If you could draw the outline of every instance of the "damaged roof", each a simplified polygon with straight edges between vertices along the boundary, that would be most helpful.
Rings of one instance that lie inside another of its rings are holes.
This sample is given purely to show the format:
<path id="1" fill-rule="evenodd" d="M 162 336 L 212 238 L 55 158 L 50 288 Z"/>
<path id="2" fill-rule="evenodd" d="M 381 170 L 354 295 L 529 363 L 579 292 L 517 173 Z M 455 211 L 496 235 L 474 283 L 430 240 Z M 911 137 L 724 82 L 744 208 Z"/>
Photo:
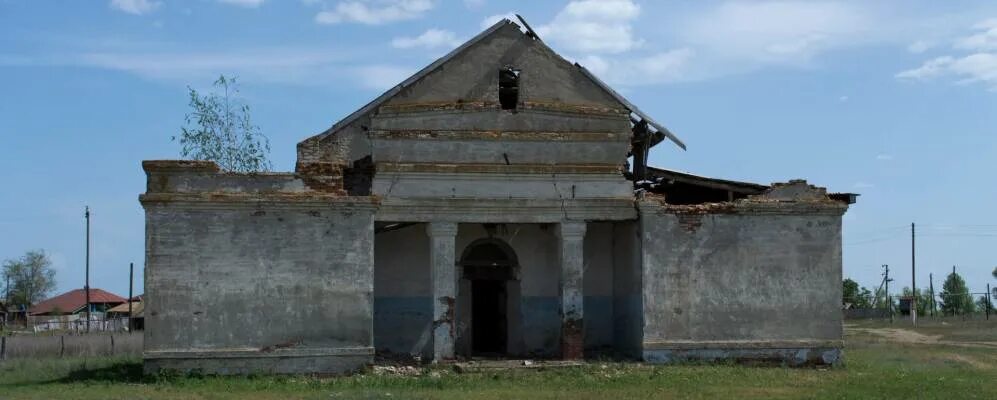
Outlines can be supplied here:
<path id="1" fill-rule="evenodd" d="M 640 185 L 654 193 L 672 193 L 675 200 L 681 203 L 694 203 L 716 201 L 729 201 L 750 196 L 761 194 L 772 188 L 772 185 L 707 177 L 693 174 L 686 172 L 647 166 L 649 180 Z M 851 193 L 826 193 L 829 199 L 854 205 L 859 194 Z M 688 190 L 676 189 L 676 185 L 680 186 L 702 188 L 701 193 L 692 193 Z M 726 191 L 726 199 L 716 196 Z M 713 191 L 712 195 L 703 191 Z"/>
<path id="2" fill-rule="evenodd" d="M 722 190 L 727 190 L 743 194 L 758 194 L 769 188 L 769 186 L 755 183 L 722 179 L 712 178 L 674 170 L 652 167 L 648 166 L 648 174 L 650 177 L 663 179 L 668 181 L 685 183 L 697 186 L 705 187 Z"/>
<path id="3" fill-rule="evenodd" d="M 519 25 L 508 19 L 503 19 L 480 33 L 442 57 L 438 59 L 344 118 L 325 131 L 315 136 L 320 140 L 352 124 L 362 117 L 370 115 L 379 107 L 407 87 L 422 79 L 455 57 L 510 23 L 519 29 Z M 652 129 L 652 147 L 667 138 L 684 150 L 687 146 L 679 138 L 662 125 L 651 118 L 632 103 L 600 80 L 586 68 L 577 63 L 573 63 L 576 68 L 596 85 L 629 110 L 631 114 L 631 119 L 634 123 L 645 121 Z M 527 25 L 523 19 L 523 24 L 527 26 L 528 32 L 524 34 L 536 39 L 542 46 L 546 46 Z"/>

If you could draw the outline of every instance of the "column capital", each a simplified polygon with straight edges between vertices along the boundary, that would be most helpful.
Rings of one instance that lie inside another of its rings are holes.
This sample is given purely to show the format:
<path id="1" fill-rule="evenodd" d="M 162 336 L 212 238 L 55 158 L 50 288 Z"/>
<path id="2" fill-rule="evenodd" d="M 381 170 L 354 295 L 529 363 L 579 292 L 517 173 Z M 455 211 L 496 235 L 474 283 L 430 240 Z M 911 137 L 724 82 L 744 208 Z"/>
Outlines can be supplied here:
<path id="1" fill-rule="evenodd" d="M 454 222 L 431 222 L 426 224 L 426 230 L 427 234 L 431 237 L 452 237 L 457 235 L 458 224 Z"/>
<path id="2" fill-rule="evenodd" d="M 563 239 L 583 239 L 586 232 L 586 222 L 582 221 L 562 221 L 559 225 L 557 231 L 558 236 Z"/>

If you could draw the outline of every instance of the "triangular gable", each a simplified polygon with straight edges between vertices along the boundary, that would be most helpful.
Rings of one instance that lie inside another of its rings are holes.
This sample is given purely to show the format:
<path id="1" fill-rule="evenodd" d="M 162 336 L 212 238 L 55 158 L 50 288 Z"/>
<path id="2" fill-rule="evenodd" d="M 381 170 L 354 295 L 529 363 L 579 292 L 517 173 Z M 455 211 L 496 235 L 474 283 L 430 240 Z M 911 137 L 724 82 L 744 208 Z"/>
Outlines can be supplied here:
<path id="1" fill-rule="evenodd" d="M 524 38 L 535 39 L 520 31 L 519 25 L 507 19 L 503 19 L 445 55 L 379 96 L 372 101 L 336 123 L 327 130 L 306 140 L 307 141 L 320 141 L 361 119 L 369 116 L 382 106 L 390 102 L 406 89 L 410 89 L 428 78 L 448 63 L 464 55 L 473 47 L 493 36 L 507 34 L 513 29 Z M 555 62 L 562 63 L 574 69 L 582 76 L 588 79 L 587 84 L 592 85 L 603 99 L 595 102 L 611 102 L 631 112 L 631 118 L 634 122 L 645 121 L 651 126 L 654 139 L 652 145 L 656 144 L 666 138 L 670 139 L 683 149 L 687 148 L 684 143 L 668 130 L 650 118 L 630 102 L 617 93 L 579 64 L 572 64 L 565 60 L 541 41 L 535 40 L 535 45 L 539 48 L 550 53 Z M 495 65 L 491 65 L 487 73 L 491 73 Z M 443 79 L 436 82 L 443 83 Z"/>

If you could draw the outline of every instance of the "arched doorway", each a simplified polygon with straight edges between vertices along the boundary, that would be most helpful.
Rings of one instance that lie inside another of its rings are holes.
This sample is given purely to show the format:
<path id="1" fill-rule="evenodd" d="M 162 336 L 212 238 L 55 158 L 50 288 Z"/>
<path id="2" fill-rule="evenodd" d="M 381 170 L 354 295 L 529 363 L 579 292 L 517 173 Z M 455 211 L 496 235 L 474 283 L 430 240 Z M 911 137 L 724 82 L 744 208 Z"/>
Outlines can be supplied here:
<path id="1" fill-rule="evenodd" d="M 460 286 L 469 292 L 469 344 L 470 355 L 487 356 L 502 356 L 508 353 L 510 317 L 514 317 L 511 304 L 517 304 L 519 295 L 518 278 L 518 262 L 514 251 L 509 245 L 498 239 L 489 238 L 476 241 L 467 246 L 460 260 L 461 276 L 464 283 Z"/>

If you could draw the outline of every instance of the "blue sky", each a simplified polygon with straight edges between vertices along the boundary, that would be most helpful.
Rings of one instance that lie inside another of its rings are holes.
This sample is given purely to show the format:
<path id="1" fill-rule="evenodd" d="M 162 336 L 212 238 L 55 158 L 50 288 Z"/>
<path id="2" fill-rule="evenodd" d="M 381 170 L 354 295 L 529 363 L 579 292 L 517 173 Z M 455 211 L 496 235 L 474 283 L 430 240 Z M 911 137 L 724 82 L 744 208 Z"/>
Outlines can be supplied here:
<path id="1" fill-rule="evenodd" d="M 320 131 L 504 15 L 522 13 L 548 44 L 567 58 L 583 63 L 687 142 L 688 152 L 666 144 L 654 148 L 651 163 L 704 175 L 767 183 L 801 177 L 832 190 L 863 194 L 844 218 L 844 272 L 864 286 L 878 286 L 881 264 L 891 264 L 897 287 L 910 285 L 909 223 L 918 222 L 918 286 L 926 286 L 929 272 L 935 274 L 936 288 L 954 264 L 975 291 L 983 291 L 997 260 L 997 188 L 994 177 L 997 167 L 997 6 L 991 2 L 865 1 L 564 1 L 308 0 L 90 1 L 56 2 L 0 0 L 0 164 L 4 185 L 0 193 L 0 259 L 14 258 L 33 248 L 48 250 L 58 271 L 59 291 L 83 286 L 83 206 L 93 208 L 92 286 L 126 294 L 128 262 L 141 266 L 144 256 L 144 218 L 137 197 L 146 183 L 140 160 L 178 158 L 179 146 L 170 140 L 184 122 L 186 87 L 207 88 L 218 74 L 237 75 L 256 122 L 271 141 L 273 166 L 278 170 L 293 170 L 296 142 Z"/>

